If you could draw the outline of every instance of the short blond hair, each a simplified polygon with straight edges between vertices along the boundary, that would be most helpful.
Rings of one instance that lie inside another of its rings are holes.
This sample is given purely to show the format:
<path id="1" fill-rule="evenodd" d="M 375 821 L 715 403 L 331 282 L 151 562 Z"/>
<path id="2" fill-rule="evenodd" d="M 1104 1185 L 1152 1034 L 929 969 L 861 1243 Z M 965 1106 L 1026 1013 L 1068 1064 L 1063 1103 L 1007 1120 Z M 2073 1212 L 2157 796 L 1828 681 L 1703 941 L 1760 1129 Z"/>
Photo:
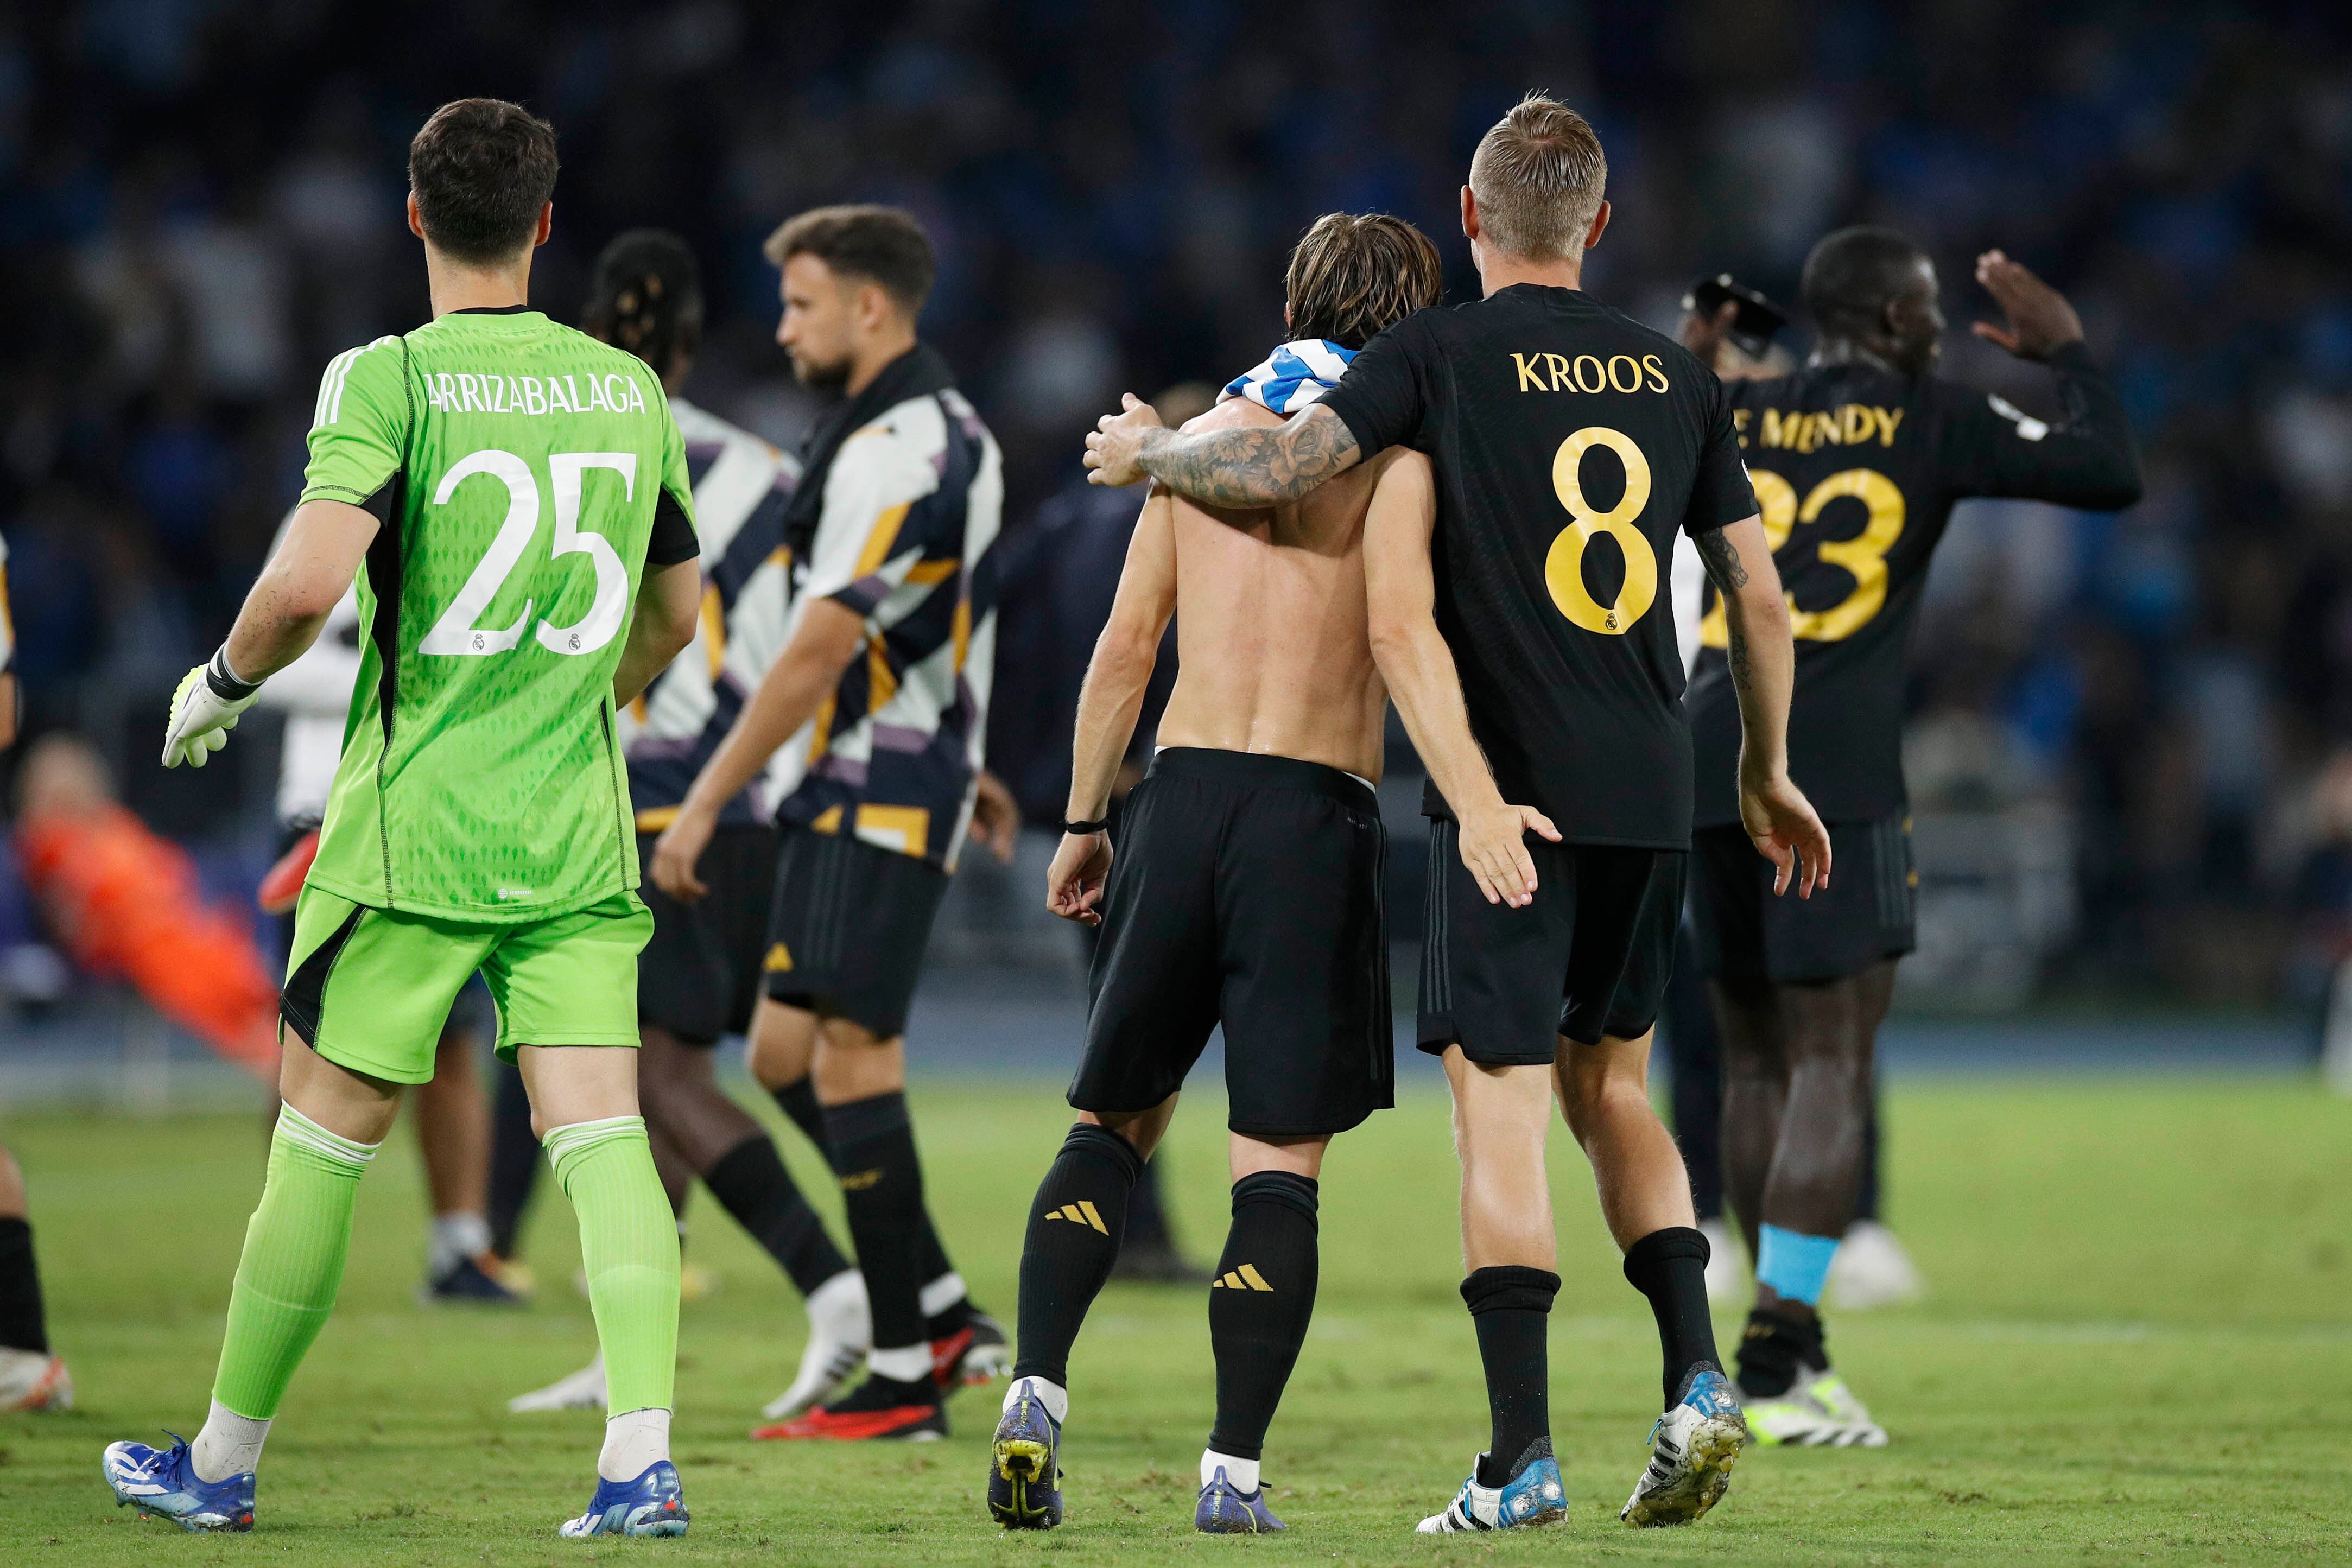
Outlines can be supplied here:
<path id="1" fill-rule="evenodd" d="M 1607 167 L 1602 147 L 1590 124 L 1580 114 L 1539 92 L 1530 92 L 1481 139 L 1471 165 L 1469 183 L 1475 196 L 1483 239 L 1504 253 L 1532 263 L 1566 259 L 1577 256 L 1604 198 Z"/>

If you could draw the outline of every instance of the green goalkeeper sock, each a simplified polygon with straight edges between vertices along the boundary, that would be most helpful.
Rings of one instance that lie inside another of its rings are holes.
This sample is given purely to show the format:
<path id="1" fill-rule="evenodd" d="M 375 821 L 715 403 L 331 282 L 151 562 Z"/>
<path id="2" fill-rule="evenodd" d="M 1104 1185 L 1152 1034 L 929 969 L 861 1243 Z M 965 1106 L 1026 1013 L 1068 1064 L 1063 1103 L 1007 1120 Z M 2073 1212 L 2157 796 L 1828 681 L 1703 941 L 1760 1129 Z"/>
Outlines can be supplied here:
<path id="1" fill-rule="evenodd" d="M 220 1406 L 256 1422 L 274 1418 L 291 1377 L 331 1312 L 348 1256 L 357 1186 L 377 1147 L 338 1136 L 288 1105 L 281 1108 L 272 1140 L 263 1196 L 251 1219 L 235 1281 L 214 1395 Z"/>
<path id="2" fill-rule="evenodd" d="M 679 1294 L 680 1258 L 676 1221 L 653 1161 L 643 1117 L 627 1115 L 574 1124 L 550 1131 L 543 1141 L 560 1185 L 574 1207 L 580 1232 L 582 1257 L 606 1371 L 610 1410 L 615 1414 L 672 1406 Z"/>

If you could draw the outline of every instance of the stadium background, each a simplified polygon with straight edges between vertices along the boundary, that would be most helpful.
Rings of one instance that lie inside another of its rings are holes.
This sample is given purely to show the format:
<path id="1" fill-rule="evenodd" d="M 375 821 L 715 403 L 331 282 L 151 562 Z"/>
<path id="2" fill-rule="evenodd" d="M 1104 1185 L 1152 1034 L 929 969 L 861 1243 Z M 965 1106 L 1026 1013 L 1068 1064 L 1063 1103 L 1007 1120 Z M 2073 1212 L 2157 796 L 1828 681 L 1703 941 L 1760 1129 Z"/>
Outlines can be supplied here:
<path id="1" fill-rule="evenodd" d="M 2111 1550 L 2212 1562 L 2352 1550 L 2343 1290 L 2352 1213 L 2347 1107 L 2309 1082 L 2330 977 L 2352 950 L 2352 35 L 2339 8 L 2313 5 L 1783 4 L 999 3 L 368 5 L 274 0 L 96 0 L 17 6 L 0 18 L 0 500 L 29 731 L 89 737 L 139 816 L 185 847 L 221 908 L 244 911 L 273 849 L 274 721 L 257 710 L 211 768 L 164 775 L 152 760 L 172 684 L 221 637 L 296 486 L 319 372 L 333 352 L 424 318 L 423 270 L 399 215 L 405 141 L 435 103 L 472 92 L 519 98 L 555 121 L 566 162 L 534 301 L 576 320 L 590 257 L 623 227 L 672 226 L 701 252 L 715 319 L 689 396 L 782 442 L 811 417 L 773 343 L 773 281 L 757 242 L 791 211 L 844 198 L 906 204 L 938 236 L 945 269 L 926 319 L 1006 448 L 1008 601 L 992 759 L 1040 815 L 1057 804 L 1058 713 L 1087 648 L 1070 630 L 1131 498 L 1078 486 L 1079 433 L 1120 392 L 1234 375 L 1279 336 L 1281 262 L 1305 223 L 1332 207 L 1396 210 L 1437 239 L 1455 298 L 1474 288 L 1454 204 L 1475 138 L 1528 86 L 1547 86 L 1593 117 L 1611 154 L 1615 216 L 1590 287 L 1664 327 L 1692 278 L 1727 269 L 1787 302 L 1811 240 L 1842 222 L 1891 222 L 1929 244 L 1944 273 L 1948 372 L 2044 409 L 2042 381 L 1964 334 L 1984 308 L 1966 262 L 1999 244 L 2068 290 L 2133 410 L 2149 486 L 2121 517 L 1971 504 L 1943 547 L 1914 668 L 1910 761 L 1924 869 L 1922 940 L 1888 1036 L 1891 1213 L 1929 1276 L 1924 1304 L 1838 1321 L 1842 1357 L 1898 1437 L 1884 1456 L 1752 1456 L 1731 1507 L 1674 1549 L 1767 1559 Z M 0 849 L 0 1130 L 27 1169 L 57 1338 L 84 1387 L 80 1415 L 0 1418 L 0 1516 L 43 1521 L 61 1561 L 142 1561 L 137 1531 L 109 1530 L 90 1463 L 103 1439 L 199 1407 L 257 1167 L 256 1090 L 106 977 L 80 973 Z M 457 1545 L 490 1562 L 545 1523 L 517 1499 L 572 1498 L 582 1430 L 508 1422 L 503 1395 L 570 1368 L 589 1339 L 584 1305 L 555 1287 L 529 1312 L 457 1324 L 414 1309 L 418 1183 L 404 1134 L 367 1187 L 342 1312 L 296 1391 L 266 1523 L 315 1562 Z M 1482 1427 L 1449 1251 L 1451 1179 L 1442 1093 L 1410 1052 L 1403 1106 L 1333 1151 L 1322 1308 L 1281 1424 L 1295 1547 L 1370 1557 L 1441 1493 Z M 1037 909 L 1049 836 L 1035 831 L 1012 871 L 967 858 L 913 1019 L 917 1097 L 945 1230 L 983 1299 L 1009 1305 L 1023 1201 L 1055 1138 L 1083 989 L 1076 942 Z M 740 1406 L 789 1364 L 772 1270 L 702 1202 L 691 1253 L 735 1282 L 688 1315 L 679 1411 L 702 1539 L 746 1554 L 789 1531 L 840 1562 L 998 1560 L 971 1519 L 982 1398 L 968 1396 L 941 1460 L 893 1458 L 881 1496 L 856 1454 L 743 1448 Z M 1183 1469 L 1208 1394 L 1198 1301 L 1119 1286 L 1080 1353 L 1090 1389 L 1129 1380 L 1080 1457 L 1091 1561 L 1157 1563 L 1185 1548 Z M 1613 1274 L 1581 1165 L 1553 1143 L 1568 1282 L 1553 1330 L 1575 1531 L 1609 1530 L 1654 1404 L 1642 1309 Z M 1216 1117 L 1180 1117 L 1169 1169 L 1181 1230 L 1198 1251 L 1223 1227 Z M 1384 796 L 1409 882 L 1418 769 L 1400 739 Z M 531 1244 L 544 1281 L 568 1270 L 570 1216 L 543 1201 Z M 484 1432 L 450 1488 L 452 1411 Z M 165 1202 L 171 1246 L 121 1224 Z"/>

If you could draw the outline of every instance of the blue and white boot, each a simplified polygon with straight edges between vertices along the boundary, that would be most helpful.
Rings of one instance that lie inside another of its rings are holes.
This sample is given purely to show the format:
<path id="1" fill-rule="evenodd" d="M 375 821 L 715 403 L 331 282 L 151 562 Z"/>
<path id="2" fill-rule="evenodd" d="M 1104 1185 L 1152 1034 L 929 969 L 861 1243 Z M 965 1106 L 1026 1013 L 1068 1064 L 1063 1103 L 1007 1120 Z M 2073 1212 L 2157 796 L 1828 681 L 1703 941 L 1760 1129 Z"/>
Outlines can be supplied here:
<path id="1" fill-rule="evenodd" d="M 160 1450 L 138 1442 L 120 1441 L 109 1445 L 102 1457 L 102 1472 L 120 1506 L 134 1506 L 142 1516 L 171 1521 L 188 1531 L 250 1531 L 254 1527 L 255 1474 L 248 1472 L 209 1484 L 197 1478 L 191 1464 L 189 1445 L 173 1433 L 170 1448 Z"/>
<path id="2" fill-rule="evenodd" d="M 1244 1493 L 1234 1485 L 1223 1466 L 1217 1466 L 1209 1482 L 1201 1489 L 1196 1507 L 1195 1529 L 1203 1533 L 1260 1534 L 1284 1531 L 1288 1527 L 1266 1507 L 1264 1486 Z"/>
<path id="3" fill-rule="evenodd" d="M 1722 1371 L 1704 1365 L 1691 1373 L 1675 1406 L 1660 1416 L 1651 1434 L 1653 1458 L 1620 1516 L 1625 1523 L 1638 1527 L 1683 1525 L 1700 1519 L 1722 1498 L 1729 1484 L 1731 1469 L 1750 1436 L 1738 1395 Z"/>
<path id="4" fill-rule="evenodd" d="M 1517 1474 L 1502 1488 L 1483 1487 L 1477 1480 L 1478 1468 L 1487 1456 L 1481 1454 L 1470 1475 L 1447 1509 L 1419 1522 L 1417 1533 L 1451 1533 L 1538 1526 L 1557 1522 L 1566 1517 L 1565 1491 L 1558 1465 L 1546 1439 L 1538 1456 L 1523 1464 Z"/>
<path id="5" fill-rule="evenodd" d="M 686 1535 L 689 1521 L 677 1475 L 670 1460 L 657 1460 L 633 1480 L 617 1482 L 601 1479 L 585 1514 L 561 1524 L 560 1534 L 570 1539 L 605 1535 L 641 1537 L 671 1537 Z"/>

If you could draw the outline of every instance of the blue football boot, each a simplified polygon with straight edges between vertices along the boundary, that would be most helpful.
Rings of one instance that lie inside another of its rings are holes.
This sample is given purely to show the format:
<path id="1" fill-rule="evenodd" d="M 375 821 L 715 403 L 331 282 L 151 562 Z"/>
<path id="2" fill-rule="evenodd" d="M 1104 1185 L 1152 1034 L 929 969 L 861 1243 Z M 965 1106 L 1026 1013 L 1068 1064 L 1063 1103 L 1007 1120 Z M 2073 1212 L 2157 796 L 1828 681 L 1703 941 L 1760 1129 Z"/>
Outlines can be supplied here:
<path id="1" fill-rule="evenodd" d="M 1484 1453 L 1447 1509 L 1419 1522 L 1417 1533 L 1452 1533 L 1538 1526 L 1559 1521 L 1566 1517 L 1565 1493 L 1559 1467 L 1546 1441 L 1539 1455 L 1523 1465 L 1518 1473 L 1501 1488 L 1483 1487 L 1476 1479 Z"/>
<path id="2" fill-rule="evenodd" d="M 645 1537 L 684 1536 L 689 1522 L 677 1474 L 669 1460 L 656 1461 L 633 1480 L 622 1482 L 601 1479 L 585 1514 L 561 1525 L 560 1533 L 568 1539 L 609 1535 Z"/>
<path id="3" fill-rule="evenodd" d="M 173 1433 L 172 1446 L 161 1451 L 141 1443 L 123 1441 L 110 1444 L 102 1456 L 102 1472 L 120 1506 L 134 1506 L 142 1516 L 169 1520 L 189 1531 L 250 1531 L 254 1527 L 255 1474 L 248 1472 L 212 1483 L 200 1480 L 192 1469 L 189 1445 Z"/>
<path id="4" fill-rule="evenodd" d="M 991 1514 L 1006 1529 L 1049 1529 L 1058 1525 L 1063 1516 L 1058 1455 L 1061 1427 L 1026 1381 L 1013 1390 L 1011 1404 L 1003 1414 L 994 1433 L 986 1497 Z"/>
<path id="5" fill-rule="evenodd" d="M 1620 1516 L 1626 1524 L 1640 1527 L 1690 1524 L 1706 1514 L 1727 1490 L 1733 1467 L 1750 1435 L 1738 1396 L 1721 1370 L 1705 1364 L 1689 1375 L 1675 1406 L 1660 1416 L 1652 1432 L 1653 1457 Z"/>
<path id="6" fill-rule="evenodd" d="M 1223 1467 L 1220 1465 L 1199 1494 L 1194 1522 L 1197 1531 L 1206 1533 L 1259 1534 L 1285 1531 L 1287 1527 L 1265 1505 L 1264 1487 L 1244 1494 L 1231 1482 Z"/>

